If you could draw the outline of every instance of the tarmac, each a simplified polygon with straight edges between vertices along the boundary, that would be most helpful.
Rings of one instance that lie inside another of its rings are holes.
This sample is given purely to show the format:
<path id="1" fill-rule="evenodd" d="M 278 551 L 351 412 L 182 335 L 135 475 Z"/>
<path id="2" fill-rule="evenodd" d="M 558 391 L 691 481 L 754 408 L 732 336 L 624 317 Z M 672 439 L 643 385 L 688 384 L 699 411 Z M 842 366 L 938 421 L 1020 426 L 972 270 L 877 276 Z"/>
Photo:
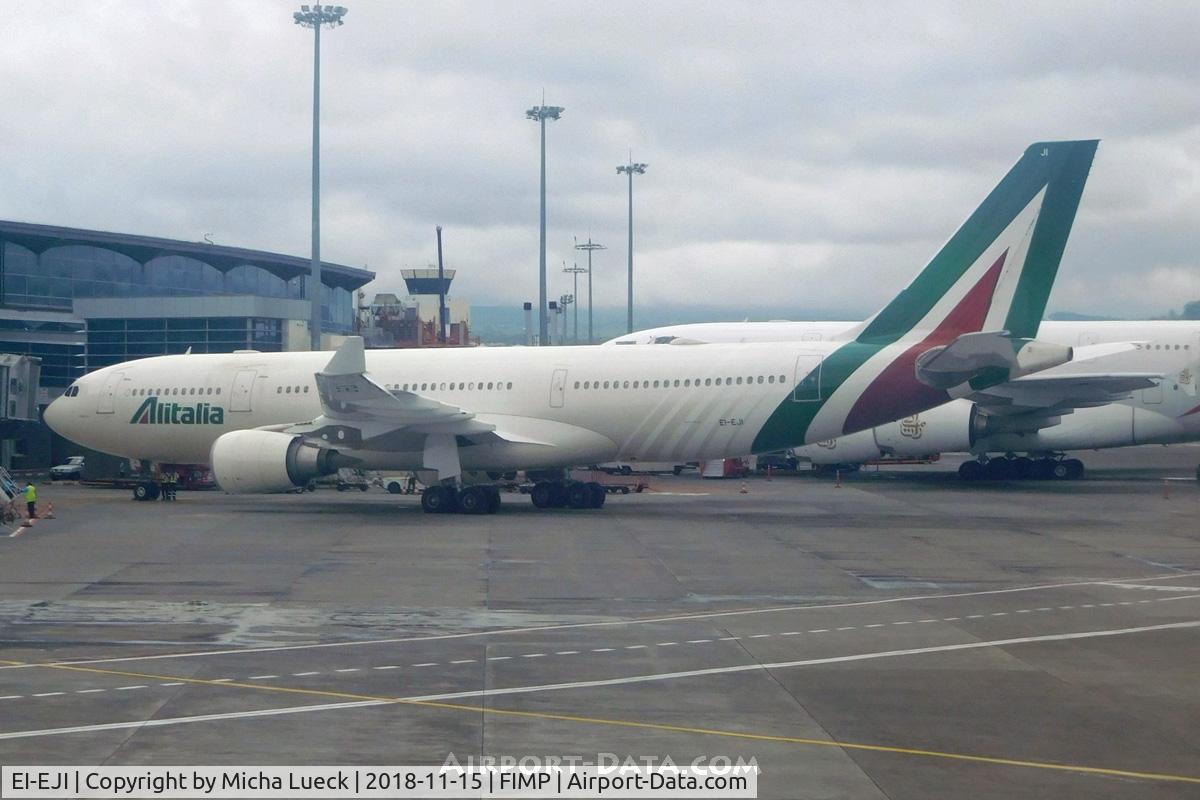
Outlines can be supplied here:
<path id="1" fill-rule="evenodd" d="M 495 516 L 424 515 L 416 498 L 369 490 L 252 497 L 181 491 L 177 503 L 133 502 L 126 492 L 42 484 L 41 506 L 53 501 L 57 518 L 0 534 L 0 764 L 203 765 L 432 764 L 492 757 L 724 764 L 754 759 L 761 798 L 1152 798 L 1200 796 L 1200 493 L 1194 479 L 1200 448 L 1176 445 L 1087 454 L 1084 481 L 961 483 L 952 472 L 958 461 L 853 473 L 841 482 L 801 474 L 716 482 L 690 475 L 649 478 L 654 492 L 611 497 L 603 510 L 534 510 L 527 497 L 509 493 Z"/>

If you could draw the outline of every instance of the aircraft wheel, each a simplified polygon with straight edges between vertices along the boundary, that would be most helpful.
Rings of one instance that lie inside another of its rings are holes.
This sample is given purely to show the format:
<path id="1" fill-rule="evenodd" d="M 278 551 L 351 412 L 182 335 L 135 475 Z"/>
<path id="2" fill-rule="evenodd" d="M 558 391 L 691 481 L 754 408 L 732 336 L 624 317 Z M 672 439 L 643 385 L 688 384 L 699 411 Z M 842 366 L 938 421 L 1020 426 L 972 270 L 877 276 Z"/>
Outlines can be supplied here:
<path id="1" fill-rule="evenodd" d="M 400 494 L 403 488 L 399 481 L 390 481 L 386 487 L 388 492 L 392 494 Z"/>
<path id="2" fill-rule="evenodd" d="M 1013 468 L 1008 458 L 996 458 L 990 460 L 984 465 L 983 469 L 985 477 L 991 480 L 1003 480 L 1010 479 L 1013 475 Z"/>
<path id="3" fill-rule="evenodd" d="M 1013 477 L 1022 480 L 1030 479 L 1033 476 L 1034 466 L 1033 460 L 1027 457 L 1018 457 L 1012 461 L 1012 467 Z"/>
<path id="4" fill-rule="evenodd" d="M 567 490 L 565 485 L 561 482 L 550 482 L 551 502 L 551 507 L 562 508 L 567 506 Z"/>
<path id="5" fill-rule="evenodd" d="M 485 487 L 471 486 L 462 490 L 458 499 L 458 512 L 465 514 L 478 514 L 485 513 L 490 504 Z"/>
<path id="6" fill-rule="evenodd" d="M 501 506 L 501 494 L 498 487 L 494 486 L 487 486 L 488 505 L 485 512 L 489 514 L 494 514 L 498 512 Z"/>
<path id="7" fill-rule="evenodd" d="M 1070 470 L 1065 460 L 1059 461 L 1051 461 L 1049 470 L 1051 478 L 1060 480 L 1069 478 Z"/>
<path id="8" fill-rule="evenodd" d="M 967 481 L 972 481 L 979 480 L 983 475 L 983 466 L 978 460 L 970 460 L 962 463 L 958 470 L 958 474 L 961 479 Z"/>
<path id="9" fill-rule="evenodd" d="M 540 482 L 535 484 L 530 493 L 530 497 L 533 504 L 536 508 L 543 509 L 552 507 L 553 501 L 551 486 L 548 482 Z"/>
<path id="10" fill-rule="evenodd" d="M 422 509 L 427 513 L 447 513 L 453 510 L 455 504 L 453 491 L 450 487 L 437 485 L 428 487 L 422 495 L 421 500 Z"/>
<path id="11" fill-rule="evenodd" d="M 605 502 L 607 495 L 605 488 L 598 482 L 592 482 L 587 485 L 592 494 L 591 501 L 591 507 L 597 509 L 602 508 Z"/>
<path id="12" fill-rule="evenodd" d="M 592 501 L 592 492 L 587 483 L 572 483 L 566 490 L 566 497 L 567 505 L 573 509 L 583 509 L 591 507 Z"/>
<path id="13" fill-rule="evenodd" d="M 1084 465 L 1082 461 L 1078 459 L 1067 459 L 1062 462 L 1066 469 L 1066 478 L 1069 480 L 1076 480 L 1081 478 L 1084 473 Z"/>

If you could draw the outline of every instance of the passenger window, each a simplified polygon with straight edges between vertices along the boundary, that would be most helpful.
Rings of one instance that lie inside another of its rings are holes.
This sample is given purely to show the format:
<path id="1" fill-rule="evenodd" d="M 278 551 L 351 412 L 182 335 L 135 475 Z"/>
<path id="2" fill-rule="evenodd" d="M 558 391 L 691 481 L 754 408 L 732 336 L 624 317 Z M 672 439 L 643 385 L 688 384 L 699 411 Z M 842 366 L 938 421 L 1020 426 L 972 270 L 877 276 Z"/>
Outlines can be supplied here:
<path id="1" fill-rule="evenodd" d="M 675 381 L 674 379 L 674 387 L 678 388 L 680 385 L 680 380 L 676 379 Z"/>
<path id="2" fill-rule="evenodd" d="M 281 394 L 283 392 L 283 388 L 282 386 L 278 386 L 277 389 L 277 394 Z"/>
<path id="3" fill-rule="evenodd" d="M 706 386 L 710 386 L 711 384 L 711 378 L 706 378 L 704 382 L 705 387 Z"/>
<path id="4" fill-rule="evenodd" d="M 779 377 L 779 381 L 781 384 L 786 382 L 786 376 L 784 375 L 780 375 Z"/>
<path id="5" fill-rule="evenodd" d="M 736 379 L 736 384 L 738 385 L 742 385 L 743 381 L 742 377 L 739 375 Z"/>
<path id="6" fill-rule="evenodd" d="M 490 391 L 493 387 L 493 382 L 488 382 L 487 387 Z"/>
<path id="7" fill-rule="evenodd" d="M 507 389 L 511 390 L 513 386 L 514 385 L 510 382 L 508 383 L 507 384 Z"/>
<path id="8" fill-rule="evenodd" d="M 768 375 L 768 383 L 773 384 L 775 383 L 775 377 L 774 375 L 770 375 L 769 377 Z"/>
<path id="9" fill-rule="evenodd" d="M 604 389 L 608 389 L 610 385 L 610 381 L 604 381 L 603 383 L 603 387 Z"/>
<path id="10" fill-rule="evenodd" d="M 760 376 L 757 377 L 757 383 L 759 384 L 763 384 L 764 382 L 764 377 L 760 375 Z"/>

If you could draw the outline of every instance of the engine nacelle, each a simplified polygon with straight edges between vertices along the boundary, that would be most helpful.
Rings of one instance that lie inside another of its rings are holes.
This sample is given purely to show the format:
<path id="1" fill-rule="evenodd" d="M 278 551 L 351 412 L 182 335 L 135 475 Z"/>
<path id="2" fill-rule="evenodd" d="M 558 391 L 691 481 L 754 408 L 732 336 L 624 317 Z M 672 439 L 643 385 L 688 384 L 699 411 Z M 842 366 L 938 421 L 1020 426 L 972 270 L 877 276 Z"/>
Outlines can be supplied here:
<path id="1" fill-rule="evenodd" d="M 211 450 L 211 465 L 217 482 L 224 491 L 237 494 L 279 492 L 306 485 L 311 479 L 336 472 L 336 451 L 322 448 L 304 441 L 303 437 L 276 432 L 256 430 L 240 430 L 224 434 L 215 441 Z"/>
<path id="2" fill-rule="evenodd" d="M 982 433 L 984 417 L 978 413 L 976 405 L 966 400 L 958 400 L 876 428 L 874 432 L 876 443 L 881 451 L 898 457 L 921 457 L 950 452 L 967 452 Z"/>

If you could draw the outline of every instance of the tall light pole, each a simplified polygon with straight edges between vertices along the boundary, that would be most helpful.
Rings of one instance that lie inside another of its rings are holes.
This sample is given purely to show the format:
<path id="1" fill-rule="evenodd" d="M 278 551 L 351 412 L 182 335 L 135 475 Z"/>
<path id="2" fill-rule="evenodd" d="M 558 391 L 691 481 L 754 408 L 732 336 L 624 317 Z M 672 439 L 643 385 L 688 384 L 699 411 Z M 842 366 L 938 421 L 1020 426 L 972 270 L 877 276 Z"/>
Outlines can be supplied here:
<path id="1" fill-rule="evenodd" d="M 539 259 L 539 345 L 548 345 L 547 330 L 547 287 L 546 262 L 546 119 L 557 120 L 565 109 L 562 107 L 541 105 L 530 108 L 526 113 L 527 118 L 539 122 L 540 128 L 540 236 Z"/>
<path id="2" fill-rule="evenodd" d="M 578 315 L 579 311 L 578 304 L 578 278 L 580 273 L 589 272 L 586 268 L 579 267 L 575 262 L 571 267 L 567 267 L 564 260 L 563 272 L 573 274 L 573 291 L 571 303 L 574 307 L 573 312 L 573 339 L 575 344 L 579 344 L 579 338 Z"/>
<path id="3" fill-rule="evenodd" d="M 644 174 L 649 164 L 637 163 L 631 161 L 626 165 L 621 165 L 616 168 L 618 174 L 628 174 L 628 274 L 627 307 L 627 333 L 633 333 L 633 322 L 633 174 Z"/>
<path id="4" fill-rule="evenodd" d="M 319 125 L 320 103 L 320 31 L 323 26 L 335 27 L 344 24 L 342 19 L 348 10 L 342 6 L 302 5 L 301 10 L 293 13 L 294 23 L 314 30 L 313 124 L 312 167 L 312 225 L 311 282 L 312 304 L 310 321 L 311 349 L 315 351 L 321 350 L 322 308 L 322 289 L 320 252 L 319 181 Z"/>
<path id="5" fill-rule="evenodd" d="M 574 249 L 587 251 L 588 257 L 588 264 L 587 268 L 588 280 L 588 345 L 594 344 L 593 328 L 592 261 L 592 253 L 597 250 L 602 250 L 607 248 L 599 243 L 593 243 L 590 236 L 586 244 L 576 244 Z"/>

